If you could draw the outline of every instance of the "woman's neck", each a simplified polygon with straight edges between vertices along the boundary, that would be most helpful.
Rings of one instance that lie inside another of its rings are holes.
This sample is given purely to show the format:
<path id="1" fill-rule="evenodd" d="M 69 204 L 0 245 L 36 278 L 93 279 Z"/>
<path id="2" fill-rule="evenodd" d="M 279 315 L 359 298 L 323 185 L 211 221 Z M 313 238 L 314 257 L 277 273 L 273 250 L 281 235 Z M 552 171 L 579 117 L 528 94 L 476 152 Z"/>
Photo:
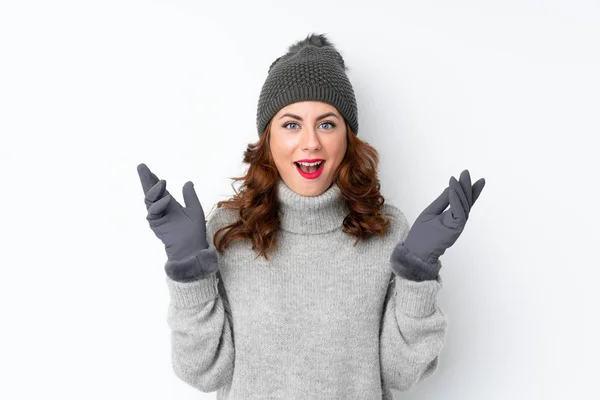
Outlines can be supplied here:
<path id="1" fill-rule="evenodd" d="M 279 204 L 281 228 L 285 231 L 301 234 L 317 234 L 329 232 L 343 227 L 343 220 L 349 213 L 346 202 L 341 196 L 341 190 L 335 182 L 324 192 L 317 196 L 304 196 L 295 192 L 279 177 L 277 185 L 277 197 Z"/>

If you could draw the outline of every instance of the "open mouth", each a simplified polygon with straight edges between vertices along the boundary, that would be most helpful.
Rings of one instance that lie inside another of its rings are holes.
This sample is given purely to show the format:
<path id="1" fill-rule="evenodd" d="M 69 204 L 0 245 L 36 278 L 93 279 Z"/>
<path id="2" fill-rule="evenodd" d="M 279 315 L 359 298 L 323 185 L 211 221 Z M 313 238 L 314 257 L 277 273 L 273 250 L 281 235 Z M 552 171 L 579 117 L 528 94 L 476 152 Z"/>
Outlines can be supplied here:
<path id="1" fill-rule="evenodd" d="M 304 177 L 309 179 L 313 179 L 318 177 L 322 172 L 324 167 L 325 161 L 321 161 L 321 162 L 313 166 L 306 166 L 299 163 L 295 162 L 294 163 L 298 172 Z"/>
<path id="2" fill-rule="evenodd" d="M 307 166 L 294 161 L 294 163 L 302 172 L 307 173 L 313 173 L 320 169 L 321 167 L 325 162 L 324 160 L 313 166 Z"/>

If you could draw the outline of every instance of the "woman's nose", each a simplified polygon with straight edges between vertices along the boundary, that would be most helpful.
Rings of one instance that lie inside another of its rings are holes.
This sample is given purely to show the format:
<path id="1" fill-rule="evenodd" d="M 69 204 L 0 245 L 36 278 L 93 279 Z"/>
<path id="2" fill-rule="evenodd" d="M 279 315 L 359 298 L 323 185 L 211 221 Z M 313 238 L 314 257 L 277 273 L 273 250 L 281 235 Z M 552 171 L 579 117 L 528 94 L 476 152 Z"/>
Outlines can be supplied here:
<path id="1" fill-rule="evenodd" d="M 301 136 L 301 144 L 302 148 L 320 148 L 320 143 L 319 138 L 315 128 L 310 127 L 303 129 Z"/>

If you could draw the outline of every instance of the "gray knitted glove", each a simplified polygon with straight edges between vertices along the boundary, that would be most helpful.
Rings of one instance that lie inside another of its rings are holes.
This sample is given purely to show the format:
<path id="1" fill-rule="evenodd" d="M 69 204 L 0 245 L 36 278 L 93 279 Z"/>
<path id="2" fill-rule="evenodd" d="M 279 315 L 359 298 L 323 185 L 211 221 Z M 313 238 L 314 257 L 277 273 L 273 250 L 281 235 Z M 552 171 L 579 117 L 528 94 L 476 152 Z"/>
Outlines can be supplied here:
<path id="1" fill-rule="evenodd" d="M 191 181 L 186 182 L 183 188 L 183 195 L 186 208 L 182 207 L 170 194 L 166 189 L 166 181 L 158 179 L 145 164 L 141 163 L 137 168 L 145 196 L 145 202 L 148 213 L 146 218 L 155 235 L 163 242 L 168 259 L 165 265 L 165 271 L 171 279 L 181 282 L 188 282 L 209 277 L 218 270 L 217 254 L 214 246 L 209 247 L 206 237 L 206 225 L 204 213 Z"/>

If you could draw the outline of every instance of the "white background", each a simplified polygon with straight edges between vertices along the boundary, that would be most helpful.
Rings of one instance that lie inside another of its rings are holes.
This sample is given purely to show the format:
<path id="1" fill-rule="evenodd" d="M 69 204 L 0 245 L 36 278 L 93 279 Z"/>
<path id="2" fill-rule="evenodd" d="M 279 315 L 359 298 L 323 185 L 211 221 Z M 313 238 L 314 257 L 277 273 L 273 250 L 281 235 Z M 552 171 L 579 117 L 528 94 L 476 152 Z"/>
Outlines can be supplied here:
<path id="1" fill-rule="evenodd" d="M 230 177 L 240 176 L 246 167 L 241 162 L 246 145 L 259 139 L 254 125 L 258 97 L 270 64 L 293 43 L 312 32 L 326 33 L 345 58 L 359 104 L 359 137 L 379 150 L 382 195 L 403 210 L 410 222 L 464 169 L 469 169 L 473 182 L 484 176 L 487 182 L 461 237 L 443 256 L 444 285 L 438 303 L 449 318 L 449 330 L 437 373 L 406 393 L 395 392 L 397 399 L 590 399 L 597 390 L 598 327 L 598 148 L 600 96 L 600 5 L 594 1 L 345 1 L 250 2 L 150 1 L 61 1 L 2 1 L 0 8 L 0 143 L 2 254 L 0 289 L 1 325 L 0 336 L 1 398 L 128 399 L 134 398 L 213 399 L 215 394 L 203 394 L 176 378 L 171 368 L 163 246 L 149 228 L 136 166 L 144 161 L 167 185 L 181 203 L 183 183 L 192 180 L 206 213 L 233 194 Z"/>

